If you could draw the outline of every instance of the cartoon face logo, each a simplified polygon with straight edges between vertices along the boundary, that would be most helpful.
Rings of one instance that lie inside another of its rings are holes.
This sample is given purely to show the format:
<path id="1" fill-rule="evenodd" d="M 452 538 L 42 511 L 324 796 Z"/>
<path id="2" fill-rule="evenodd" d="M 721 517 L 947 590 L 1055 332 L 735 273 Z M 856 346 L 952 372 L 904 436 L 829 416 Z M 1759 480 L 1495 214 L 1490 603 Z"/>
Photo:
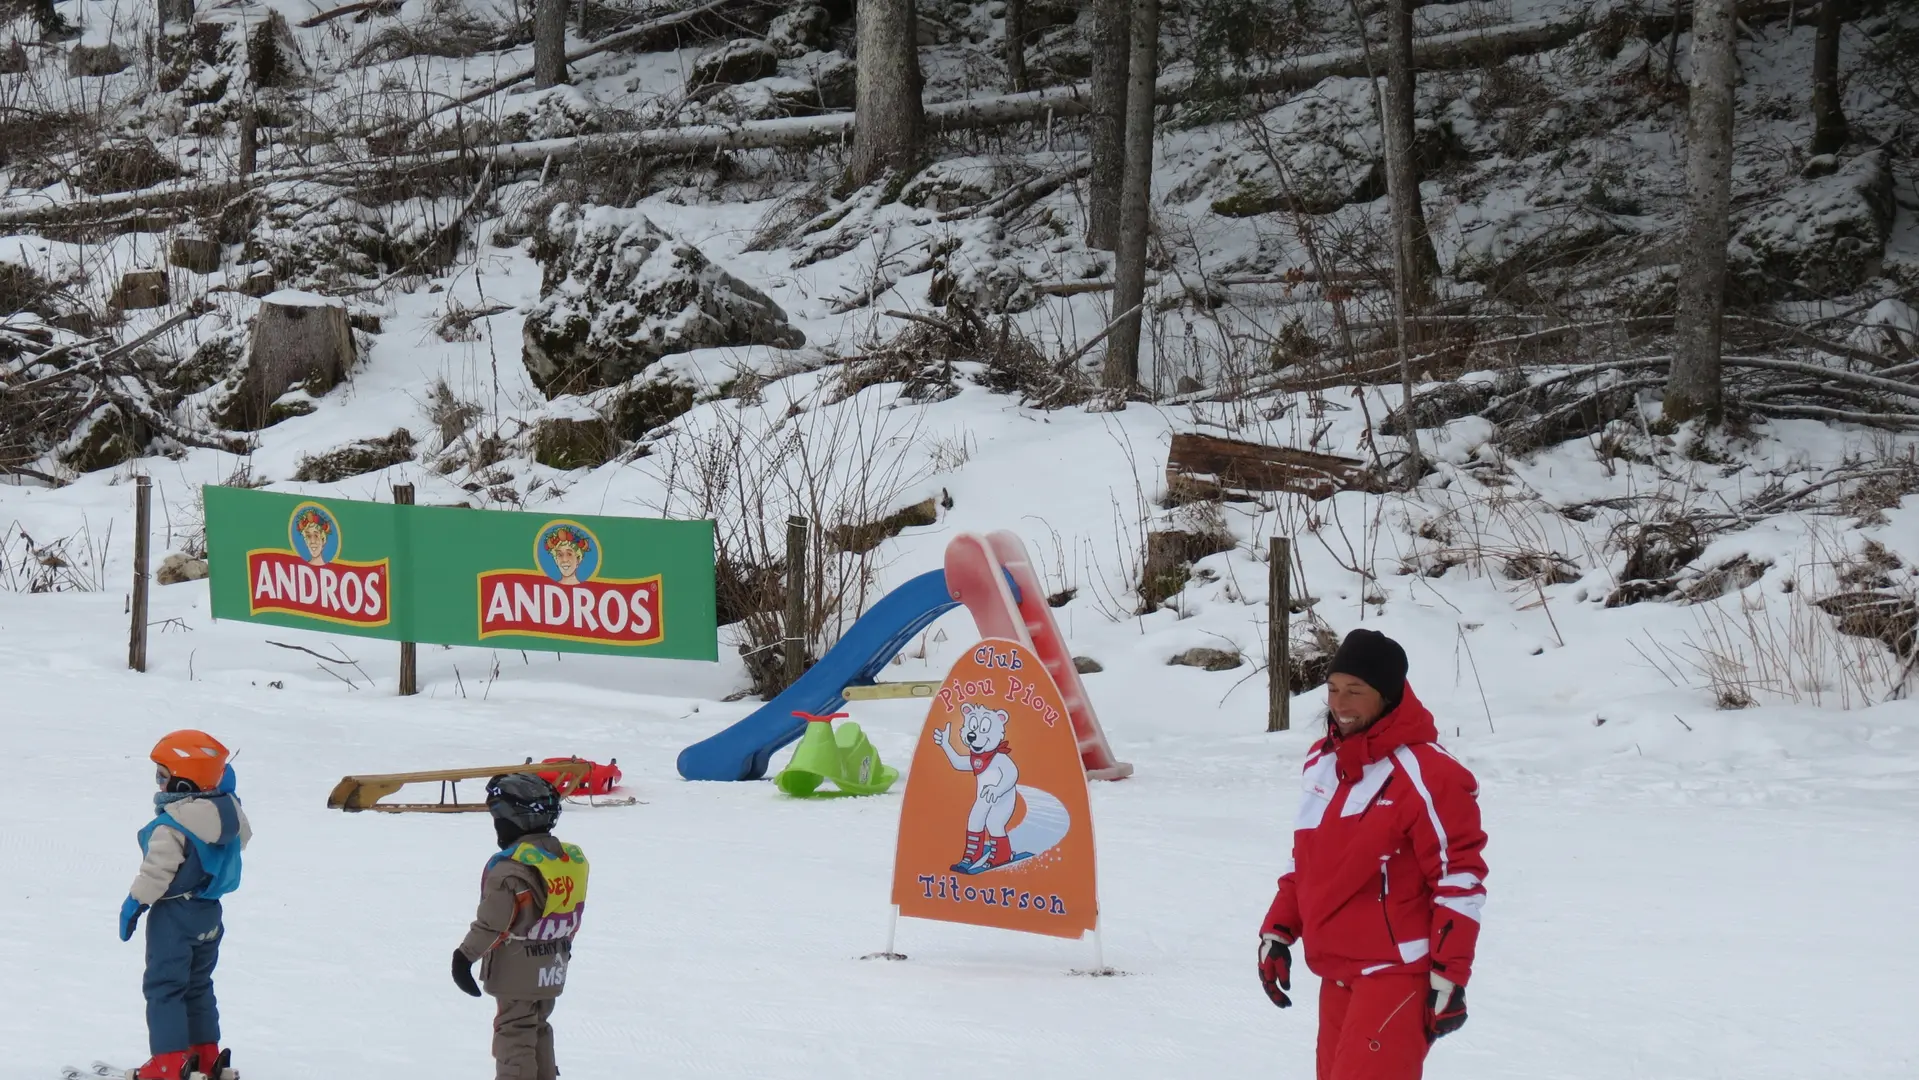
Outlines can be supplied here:
<path id="1" fill-rule="evenodd" d="M 292 550 L 311 566 L 323 566 L 333 561 L 339 554 L 341 543 L 340 530 L 332 514 L 318 503 L 301 503 L 293 512 L 290 525 L 290 538 Z"/>
<path id="2" fill-rule="evenodd" d="M 548 577 L 562 585 L 577 585 L 592 579 L 599 569 L 602 548 L 596 537 L 582 525 L 568 521 L 557 521 L 548 524 L 538 535 L 535 554 L 538 566 Z"/>
<path id="3" fill-rule="evenodd" d="M 984 753 L 997 747 L 1005 741 L 1008 713 L 1003 710 L 995 710 L 973 703 L 962 703 L 963 721 L 962 736 L 969 749 L 975 753 Z"/>

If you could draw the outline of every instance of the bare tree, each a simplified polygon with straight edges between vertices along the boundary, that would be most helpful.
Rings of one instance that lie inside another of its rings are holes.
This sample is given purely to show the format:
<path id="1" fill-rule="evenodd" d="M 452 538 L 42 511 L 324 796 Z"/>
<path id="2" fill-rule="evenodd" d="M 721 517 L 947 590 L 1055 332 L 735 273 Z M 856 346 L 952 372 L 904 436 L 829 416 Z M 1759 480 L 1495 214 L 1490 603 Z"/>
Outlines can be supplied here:
<path id="1" fill-rule="evenodd" d="M 1113 310 L 1118 320 L 1109 338 L 1101 380 L 1106 388 L 1129 393 L 1138 387 L 1139 362 L 1154 147 L 1154 95 L 1158 58 L 1159 0 L 1133 0 L 1125 134 L 1126 152 L 1123 174 Z"/>
<path id="2" fill-rule="evenodd" d="M 1440 267 L 1424 216 L 1414 155 L 1415 76 L 1412 61 L 1413 19 L 1414 0 L 1388 0 L 1386 12 L 1387 28 L 1386 70 L 1383 89 L 1382 116 L 1386 170 L 1396 261 L 1405 280 L 1400 289 L 1401 306 L 1417 311 L 1430 304 Z"/>
<path id="3" fill-rule="evenodd" d="M 1125 141 L 1130 54 L 1129 50 L 1131 7 L 1129 0 L 1093 0 L 1093 26 L 1091 90 L 1091 135 L 1092 171 L 1089 183 L 1087 246 L 1112 251 L 1118 247 L 1122 179 L 1127 155 Z"/>
<path id="4" fill-rule="evenodd" d="M 1816 155 L 1836 153 L 1849 140 L 1849 131 L 1840 96 L 1839 49 L 1843 19 L 1848 5 L 1844 0 L 1823 0 L 1819 10 L 1813 62 L 1812 110 L 1815 126 L 1810 152 Z"/>
<path id="5" fill-rule="evenodd" d="M 1692 55 L 1686 167 L 1690 216 L 1681 249 L 1675 325 L 1675 347 L 1662 411 L 1667 419 L 1683 422 L 1697 417 L 1716 424 L 1722 417 L 1721 344 L 1729 221 L 1734 86 L 1736 75 L 1735 0 L 1695 0 L 1692 24 Z"/>
<path id="6" fill-rule="evenodd" d="M 569 4 L 567 0 L 537 0 L 534 15 L 534 75 L 536 87 L 543 89 L 568 82 L 566 63 L 566 28 Z"/>
<path id="7" fill-rule="evenodd" d="M 1005 61 L 1008 79 L 1008 92 L 1013 93 L 1023 92 L 1029 88 L 1025 60 L 1025 0 L 1005 0 L 1004 30 L 1005 36 Z"/>
<path id="8" fill-rule="evenodd" d="M 912 169 L 919 163 L 924 138 L 923 81 L 917 53 L 917 17 L 915 0 L 859 0 L 857 18 L 857 55 L 858 65 L 853 157 L 849 178 L 856 187 L 871 183 L 889 168 Z"/>
<path id="9" fill-rule="evenodd" d="M 193 0 L 157 0 L 158 25 L 155 38 L 156 58 L 156 82 L 163 92 L 177 89 L 189 74 L 192 63 L 194 8 Z M 52 14 L 51 2 L 46 4 L 47 13 Z"/>

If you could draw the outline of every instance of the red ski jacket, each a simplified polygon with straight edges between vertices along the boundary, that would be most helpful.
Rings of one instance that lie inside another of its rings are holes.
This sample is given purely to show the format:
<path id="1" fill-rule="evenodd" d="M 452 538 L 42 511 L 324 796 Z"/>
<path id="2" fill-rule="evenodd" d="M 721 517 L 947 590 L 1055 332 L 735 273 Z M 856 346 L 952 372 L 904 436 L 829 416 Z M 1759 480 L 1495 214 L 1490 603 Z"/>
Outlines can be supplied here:
<path id="1" fill-rule="evenodd" d="M 1282 877 L 1261 933 L 1278 932 L 1303 941 L 1307 966 L 1321 977 L 1345 982 L 1362 975 L 1435 971 L 1459 986 L 1469 981 L 1485 895 L 1483 849 L 1487 838 L 1481 827 L 1475 778 L 1437 744 L 1433 717 L 1408 687 L 1400 704 L 1366 731 L 1344 740 L 1334 732 L 1314 745 L 1304 765 L 1304 790 L 1296 823 L 1292 858 Z"/>

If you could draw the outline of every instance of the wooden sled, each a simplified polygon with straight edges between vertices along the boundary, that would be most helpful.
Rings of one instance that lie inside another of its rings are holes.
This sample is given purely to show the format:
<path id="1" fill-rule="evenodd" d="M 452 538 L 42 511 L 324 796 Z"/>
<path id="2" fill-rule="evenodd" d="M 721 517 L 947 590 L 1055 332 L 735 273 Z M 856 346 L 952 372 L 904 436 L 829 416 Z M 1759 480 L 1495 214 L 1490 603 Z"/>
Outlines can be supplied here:
<path id="1" fill-rule="evenodd" d="M 479 780 L 482 784 L 494 776 L 529 771 L 526 763 L 507 766 L 347 776 L 335 786 L 328 798 L 328 808 L 349 812 L 372 811 L 396 813 L 409 812 L 453 813 L 460 812 L 485 812 L 485 802 L 465 803 L 458 801 L 457 782 L 464 780 Z M 556 787 L 562 797 L 568 796 L 587 779 L 593 763 L 585 761 L 541 763 L 540 772 L 558 773 Z M 379 801 L 410 784 L 435 782 L 441 784 L 440 799 L 437 803 L 383 803 Z"/>

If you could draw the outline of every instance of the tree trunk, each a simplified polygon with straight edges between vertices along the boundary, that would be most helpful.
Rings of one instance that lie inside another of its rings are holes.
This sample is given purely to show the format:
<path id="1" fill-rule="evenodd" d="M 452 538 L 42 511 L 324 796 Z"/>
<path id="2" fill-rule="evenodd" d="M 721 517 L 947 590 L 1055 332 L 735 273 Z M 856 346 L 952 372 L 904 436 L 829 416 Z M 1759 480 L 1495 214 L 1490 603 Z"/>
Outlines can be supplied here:
<path id="1" fill-rule="evenodd" d="M 534 17 L 534 80 L 537 88 L 543 89 L 568 82 L 566 63 L 566 28 L 569 0 L 537 0 Z"/>
<path id="2" fill-rule="evenodd" d="M 922 94 L 923 82 L 917 52 L 918 23 L 915 0 L 859 0 L 857 19 L 857 81 L 853 158 L 849 178 L 856 187 L 869 184 L 890 168 L 908 170 L 915 168 L 920 160 L 925 127 Z"/>
<path id="3" fill-rule="evenodd" d="M 1008 93 L 1023 93 L 1028 87 L 1025 59 L 1025 0 L 1005 0 L 1005 58 L 1008 80 Z"/>
<path id="4" fill-rule="evenodd" d="M 1676 344 L 1662 412 L 1667 419 L 1679 422 L 1699 418 L 1715 424 L 1722 418 L 1721 339 L 1728 236 L 1734 88 L 1736 69 L 1735 0 L 1697 0 L 1694 5 L 1686 169 L 1690 218 L 1682 242 L 1674 331 Z"/>
<path id="5" fill-rule="evenodd" d="M 1387 179 L 1396 259 L 1402 268 L 1405 283 L 1401 289 L 1401 307 L 1416 312 L 1431 304 L 1433 283 L 1439 272 L 1438 261 L 1424 218 L 1417 171 L 1413 157 L 1415 92 L 1413 57 L 1413 0 L 1389 0 L 1387 14 L 1388 37 L 1382 109 Z"/>
<path id="6" fill-rule="evenodd" d="M 256 167 L 258 150 L 258 134 L 257 113 L 253 103 L 250 99 L 244 106 L 239 120 L 237 169 L 240 176 L 244 177 L 252 175 Z"/>
<path id="7" fill-rule="evenodd" d="M 1810 153 L 1817 155 L 1836 153 L 1849 140 L 1849 131 L 1840 96 L 1839 49 L 1843 17 L 1846 13 L 1846 0 L 1822 0 L 1819 13 L 1813 63 L 1812 110 L 1815 126 Z"/>
<path id="8" fill-rule="evenodd" d="M 155 35 L 156 58 L 155 73 L 157 86 L 163 92 L 170 92 L 182 86 L 190 73 L 193 61 L 193 33 L 194 10 L 193 0 L 157 0 L 158 23 Z"/>
<path id="9" fill-rule="evenodd" d="M 1138 385 L 1144 286 L 1154 150 L 1154 86 L 1157 74 L 1159 17 L 1159 0 L 1133 0 L 1129 79 L 1125 130 L 1126 152 L 1123 174 L 1113 311 L 1120 320 L 1109 337 L 1101 382 L 1106 388 L 1131 393 Z"/>
<path id="10" fill-rule="evenodd" d="M 1092 0 L 1094 7 L 1091 80 L 1088 93 L 1091 103 L 1091 149 L 1093 168 L 1089 185 L 1087 245 L 1096 249 L 1115 250 L 1118 245 L 1122 178 L 1126 159 L 1125 135 L 1130 56 L 1130 0 Z"/>
<path id="11" fill-rule="evenodd" d="M 239 388 L 224 406 L 223 426 L 243 430 L 258 430 L 272 421 L 272 405 L 296 384 L 303 384 L 316 397 L 329 391 L 346 377 L 356 360 L 356 349 L 343 300 L 296 294 L 275 294 L 261 303 L 250 335 L 246 366 Z"/>

